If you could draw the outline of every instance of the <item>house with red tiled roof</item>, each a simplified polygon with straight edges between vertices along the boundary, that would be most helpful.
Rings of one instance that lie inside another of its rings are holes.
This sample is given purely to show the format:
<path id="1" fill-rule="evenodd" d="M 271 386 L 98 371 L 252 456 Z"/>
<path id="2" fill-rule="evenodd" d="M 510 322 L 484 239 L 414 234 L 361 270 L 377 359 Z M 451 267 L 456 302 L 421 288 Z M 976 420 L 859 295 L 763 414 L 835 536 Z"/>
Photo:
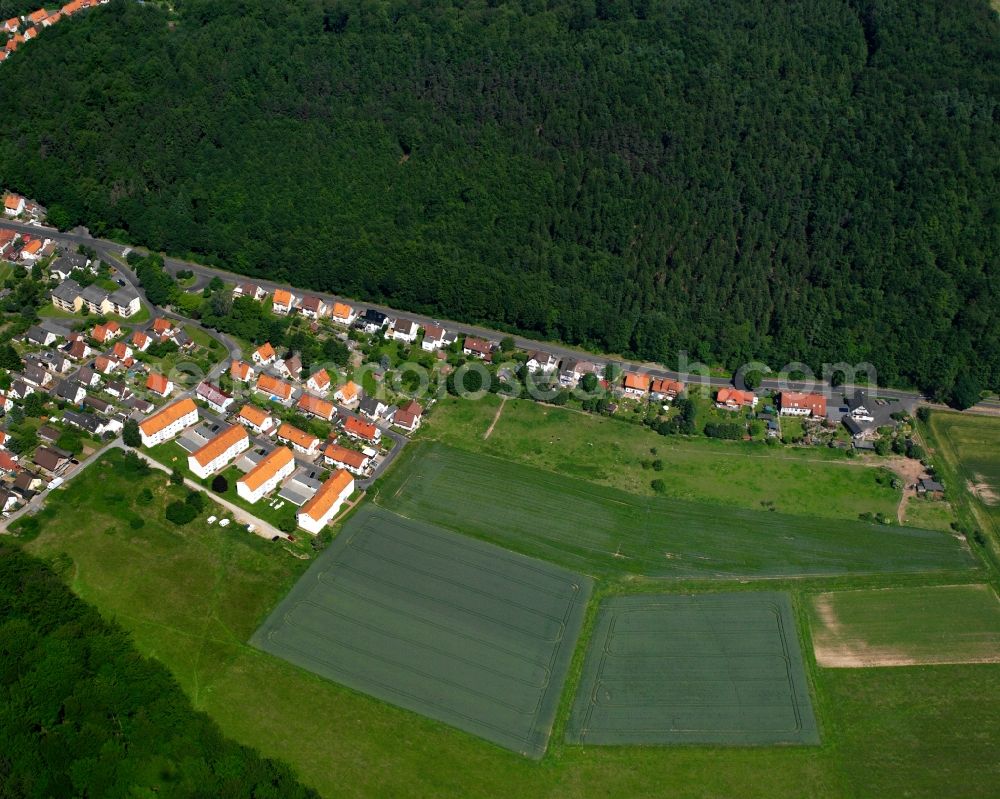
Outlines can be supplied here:
<path id="1" fill-rule="evenodd" d="M 237 421 L 249 427 L 257 434 L 268 434 L 274 428 L 274 419 L 267 411 L 250 404 L 245 404 L 240 411 L 237 417 Z"/>
<path id="2" fill-rule="evenodd" d="M 298 410 L 307 415 L 314 416 L 325 420 L 330 421 L 336 413 L 336 409 L 333 403 L 303 391 L 296 405 Z"/>
<path id="3" fill-rule="evenodd" d="M 241 382 L 251 382 L 254 378 L 255 371 L 250 364 L 240 360 L 234 360 L 231 362 L 230 373 L 231 379 Z"/>
<path id="4" fill-rule="evenodd" d="M 321 442 L 317 437 L 288 423 L 284 423 L 278 428 L 277 437 L 280 441 L 291 445 L 294 450 L 309 456 L 316 455 Z"/>
<path id="5" fill-rule="evenodd" d="M 326 392 L 331 384 L 330 376 L 325 369 L 321 369 L 310 376 L 306 383 L 307 388 L 315 392 L 322 394 Z"/>
<path id="6" fill-rule="evenodd" d="M 339 388 L 334 394 L 334 398 L 337 402 L 341 402 L 345 405 L 351 405 L 359 400 L 361 391 L 359 386 L 352 381 L 349 381 Z"/>
<path id="7" fill-rule="evenodd" d="M 355 483 L 354 479 L 346 470 L 337 470 L 331 476 L 299 510 L 297 517 L 299 527 L 315 535 L 319 533 L 336 515 L 344 503 L 354 491 Z"/>
<path id="8" fill-rule="evenodd" d="M 650 376 L 644 373 L 628 372 L 624 375 L 623 384 L 623 389 L 625 394 L 642 397 L 646 395 L 650 388 L 651 381 Z"/>
<path id="9" fill-rule="evenodd" d="M 294 309 L 296 302 L 296 297 L 290 291 L 283 289 L 276 289 L 273 295 L 272 312 L 280 314 L 287 314 Z"/>
<path id="10" fill-rule="evenodd" d="M 364 421 L 358 417 L 351 416 L 345 421 L 344 431 L 347 435 L 353 438 L 375 444 L 379 444 L 381 437 L 381 431 L 375 424 Z"/>
<path id="11" fill-rule="evenodd" d="M 270 342 L 266 342 L 260 345 L 252 355 L 252 361 L 259 365 L 268 365 L 276 359 L 276 353 Z"/>
<path id="12" fill-rule="evenodd" d="M 171 380 L 165 376 L 155 373 L 151 373 L 148 377 L 146 383 L 146 388 L 159 396 L 165 397 L 172 393 L 174 386 Z"/>
<path id="13" fill-rule="evenodd" d="M 299 314 L 307 318 L 316 319 L 326 316 L 329 309 L 327 303 L 319 297 L 313 296 L 306 296 L 302 298 L 299 307 Z"/>
<path id="14" fill-rule="evenodd" d="M 718 391 L 715 403 L 717 407 L 732 410 L 738 410 L 744 407 L 756 407 L 758 399 L 753 392 L 736 389 L 725 388 Z"/>
<path id="15" fill-rule="evenodd" d="M 779 396 L 780 415 L 809 416 L 822 418 L 826 416 L 827 405 L 826 398 L 820 393 L 807 393 L 784 391 Z"/>
<path id="16" fill-rule="evenodd" d="M 422 418 L 423 409 L 421 405 L 415 401 L 411 401 L 398 409 L 395 415 L 393 423 L 397 426 L 409 432 L 416 430 L 420 425 Z"/>
<path id="17" fill-rule="evenodd" d="M 651 384 L 650 391 L 652 398 L 656 400 L 671 400 L 675 398 L 683 392 L 685 387 L 683 382 L 668 379 L 654 379 Z"/>
<path id="18" fill-rule="evenodd" d="M 140 352 L 145 352 L 152 343 L 152 338 L 142 331 L 135 331 L 132 336 L 131 339 L 132 346 Z"/>
<path id="19" fill-rule="evenodd" d="M 295 470 L 295 459 L 291 450 L 286 447 L 277 447 L 260 460 L 255 467 L 237 481 L 237 492 L 239 496 L 251 503 L 255 503 L 264 496 L 272 491 L 287 477 Z"/>
<path id="20" fill-rule="evenodd" d="M 279 379 L 267 374 L 261 374 L 258 379 L 255 388 L 257 391 L 270 397 L 271 399 L 283 402 L 287 402 L 292 396 L 293 387 L 289 384 Z"/>
<path id="21" fill-rule="evenodd" d="M 371 458 L 362 452 L 344 447 L 336 443 L 329 443 L 324 450 L 324 462 L 329 465 L 348 470 L 357 475 L 363 475 L 371 462 Z"/>

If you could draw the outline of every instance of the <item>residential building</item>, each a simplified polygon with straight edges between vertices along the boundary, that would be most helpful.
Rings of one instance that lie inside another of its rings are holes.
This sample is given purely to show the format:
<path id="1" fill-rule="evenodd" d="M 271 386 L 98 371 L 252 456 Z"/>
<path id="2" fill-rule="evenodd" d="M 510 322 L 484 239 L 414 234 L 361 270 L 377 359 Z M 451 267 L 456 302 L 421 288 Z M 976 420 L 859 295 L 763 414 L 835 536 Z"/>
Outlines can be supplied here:
<path id="1" fill-rule="evenodd" d="M 430 352 L 443 348 L 446 344 L 446 332 L 444 328 L 436 325 L 426 325 L 424 329 L 424 337 L 421 344 L 421 348 L 425 351 Z"/>
<path id="2" fill-rule="evenodd" d="M 239 297 L 246 297 L 258 301 L 263 300 L 267 295 L 267 291 L 262 287 L 253 283 L 244 283 L 234 286 L 233 293 L 234 298 Z"/>
<path id="3" fill-rule="evenodd" d="M 53 395 L 57 398 L 65 401 L 73 405 L 80 405 L 87 396 L 87 391 L 79 382 L 75 382 L 68 379 L 64 379 L 57 384 L 53 390 Z"/>
<path id="4" fill-rule="evenodd" d="M 173 392 L 174 386 L 170 379 L 162 375 L 155 373 L 151 373 L 148 377 L 145 385 L 147 389 L 160 396 L 167 397 Z"/>
<path id="5" fill-rule="evenodd" d="M 300 397 L 296 406 L 298 410 L 305 414 L 317 417 L 328 421 L 332 420 L 336 412 L 334 404 L 328 401 L 310 394 L 303 392 Z"/>
<path id="6" fill-rule="evenodd" d="M 226 413 L 229 407 L 234 401 L 233 397 L 229 394 L 223 391 L 218 386 L 203 380 L 196 388 L 196 396 L 207 403 L 211 409 L 219 413 Z"/>
<path id="7" fill-rule="evenodd" d="M 133 347 L 140 352 L 145 352 L 152 343 L 152 338 L 142 331 L 137 331 L 132 334 L 131 341 Z"/>
<path id="8" fill-rule="evenodd" d="M 241 360 L 232 360 L 230 370 L 230 376 L 235 381 L 247 383 L 254 380 L 255 371 L 249 363 Z"/>
<path id="9" fill-rule="evenodd" d="M 269 453 L 252 469 L 237 481 L 237 494 L 250 503 L 254 503 L 272 491 L 295 470 L 295 460 L 292 451 L 285 447 L 278 447 Z"/>
<path id="10" fill-rule="evenodd" d="M 83 289 L 75 280 L 67 279 L 62 282 L 52 291 L 51 298 L 54 306 L 62 311 L 70 313 L 75 313 L 80 311 L 83 303 L 82 296 Z"/>
<path id="11" fill-rule="evenodd" d="M 328 307 L 325 301 L 318 297 L 314 296 L 306 296 L 302 298 L 298 311 L 305 318 L 318 319 L 327 315 Z"/>
<path id="12" fill-rule="evenodd" d="M 296 302 L 296 296 L 289 291 L 284 289 L 276 289 L 273 295 L 272 312 L 279 314 L 287 314 L 295 308 Z"/>
<path id="13" fill-rule="evenodd" d="M 357 312 L 353 307 L 347 304 L 339 302 L 335 302 L 330 313 L 330 318 L 337 323 L 345 326 L 349 326 L 353 324 L 357 318 Z"/>
<path id="14" fill-rule="evenodd" d="M 19 215 L 24 211 L 25 205 L 25 198 L 20 195 L 12 193 L 5 194 L 4 212 L 7 217 L 15 217 Z M 7 26 L 10 25 L 11 20 L 8 19 Z"/>
<path id="15" fill-rule="evenodd" d="M 555 371 L 559 365 L 559 360 L 551 354 L 540 351 L 535 351 L 530 353 L 525 365 L 529 372 L 534 373 L 549 373 Z"/>
<path id="16" fill-rule="evenodd" d="M 685 386 L 682 382 L 669 379 L 654 379 L 651 384 L 650 389 L 650 394 L 653 399 L 659 401 L 666 400 L 671 401 L 684 391 Z"/>
<path id="17" fill-rule="evenodd" d="M 105 300 L 104 305 L 106 309 L 103 313 L 112 313 L 124 318 L 128 318 L 138 313 L 141 309 L 141 303 L 139 295 L 132 287 L 123 287 L 109 294 Z"/>
<path id="18" fill-rule="evenodd" d="M 63 412 L 63 422 L 82 430 L 94 436 L 102 436 L 108 429 L 108 420 L 104 417 L 95 413 L 83 413 L 75 411 L 67 410 Z"/>
<path id="19" fill-rule="evenodd" d="M 389 319 L 387 315 L 369 307 L 357 320 L 357 324 L 366 332 L 372 334 L 377 333 L 388 324 Z"/>
<path id="20" fill-rule="evenodd" d="M 319 533 L 337 513 L 354 491 L 355 480 L 347 471 L 338 469 L 331 476 L 301 508 L 298 513 L 298 526 L 314 535 Z"/>
<path id="21" fill-rule="evenodd" d="M 375 425 L 369 422 L 363 421 L 360 417 L 350 416 L 345 423 L 344 430 L 346 434 L 353 438 L 369 442 L 375 444 L 379 444 L 381 437 L 381 430 Z"/>
<path id="22" fill-rule="evenodd" d="M 465 338 L 463 345 L 463 353 L 468 356 L 476 357 L 488 361 L 492 360 L 493 345 L 490 342 L 480 338 L 470 336 Z"/>
<path id="23" fill-rule="evenodd" d="M 263 366 L 272 363 L 276 358 L 276 353 L 270 342 L 264 342 L 252 355 L 252 360 L 255 364 Z"/>
<path id="24" fill-rule="evenodd" d="M 91 313 L 98 314 L 103 314 L 109 312 L 105 305 L 108 295 L 107 291 L 97 284 L 92 284 L 83 288 L 81 292 L 81 296 L 83 303 Z"/>
<path id="25" fill-rule="evenodd" d="M 633 396 L 644 397 L 649 391 L 651 384 L 651 380 L 648 374 L 633 372 L 628 372 L 624 374 L 623 389 L 625 394 Z"/>
<path id="26" fill-rule="evenodd" d="M 253 430 L 255 434 L 263 435 L 269 434 L 273 429 L 274 425 L 274 419 L 267 411 L 250 404 L 245 404 L 237 416 L 237 421 Z"/>
<path id="27" fill-rule="evenodd" d="M 49 346 L 57 341 L 57 336 L 53 333 L 43 329 L 38 325 L 33 325 L 24 333 L 24 339 L 26 343 L 36 346 Z"/>
<path id="28" fill-rule="evenodd" d="M 365 395 L 360 401 L 358 407 L 358 411 L 362 414 L 373 420 L 384 417 L 389 407 L 388 404 L 375 397 Z"/>
<path id="29" fill-rule="evenodd" d="M 331 383 L 329 375 L 325 369 L 321 369 L 310 376 L 305 384 L 307 388 L 319 394 L 325 394 L 328 390 Z"/>
<path id="30" fill-rule="evenodd" d="M 103 344 L 108 342 L 119 336 L 123 332 L 117 322 L 110 321 L 106 323 L 97 325 L 92 329 L 91 338 Z"/>
<path id="31" fill-rule="evenodd" d="M 397 318 L 390 326 L 385 337 L 395 340 L 410 344 L 416 341 L 420 329 L 416 322 L 403 318 Z"/>
<path id="32" fill-rule="evenodd" d="M 288 423 L 283 423 L 278 429 L 277 438 L 281 441 L 292 446 L 295 451 L 310 456 L 316 456 L 321 442 L 317 437 Z"/>
<path id="33" fill-rule="evenodd" d="M 302 366 L 301 359 L 297 354 L 292 354 L 286 358 L 277 360 L 273 366 L 280 374 L 289 379 L 298 380 L 301 375 Z"/>
<path id="34" fill-rule="evenodd" d="M 867 391 L 858 389 L 852 396 L 847 398 L 847 406 L 850 417 L 856 421 L 861 422 L 874 422 L 874 417 Z"/>
<path id="35" fill-rule="evenodd" d="M 334 400 L 348 406 L 353 404 L 358 401 L 360 394 L 360 389 L 358 385 L 352 381 L 348 381 L 334 393 Z"/>
<path id="36" fill-rule="evenodd" d="M 148 447 L 156 445 L 172 438 L 182 430 L 198 422 L 198 410 L 193 400 L 188 397 L 177 401 L 163 408 L 139 424 L 143 445 Z"/>
<path id="37" fill-rule="evenodd" d="M 131 365 L 133 361 L 132 359 L 133 353 L 132 349 L 125 342 L 121 341 L 116 343 L 112 349 L 112 356 L 121 361 L 127 366 Z"/>
<path id="38" fill-rule="evenodd" d="M 758 403 L 758 398 L 753 392 L 736 389 L 724 388 L 717 391 L 716 404 L 717 407 L 731 410 L 738 410 L 745 407 L 755 408 Z"/>
<path id="39" fill-rule="evenodd" d="M 98 355 L 94 362 L 94 368 L 100 375 L 108 375 L 120 368 L 122 364 L 117 360 L 105 355 Z"/>
<path id="40" fill-rule="evenodd" d="M 35 451 L 32 457 L 33 462 L 42 469 L 54 475 L 63 470 L 70 463 L 70 453 L 64 451 L 57 448 L 45 446 L 40 446 Z"/>
<path id="41" fill-rule="evenodd" d="M 371 458 L 361 452 L 347 448 L 335 443 L 329 443 L 324 451 L 324 462 L 329 465 L 349 471 L 356 475 L 363 475 L 371 462 Z"/>
<path id="42" fill-rule="evenodd" d="M 109 381 L 104 387 L 105 392 L 118 399 L 124 401 L 130 397 L 132 392 L 123 381 Z"/>
<path id="43" fill-rule="evenodd" d="M 250 446 L 250 440 L 245 429 L 239 425 L 235 425 L 217 435 L 189 456 L 188 461 L 188 468 L 202 480 L 211 474 L 228 465 Z"/>
<path id="44" fill-rule="evenodd" d="M 807 393 L 784 391 L 779 396 L 780 415 L 807 416 L 818 417 L 822 418 L 826 416 L 827 405 L 826 398 L 820 393 Z"/>
<path id="45" fill-rule="evenodd" d="M 270 375 L 266 374 L 261 374 L 258 379 L 255 388 L 257 392 L 267 395 L 270 399 L 284 403 L 291 398 L 293 391 L 292 385 Z"/>
<path id="46" fill-rule="evenodd" d="M 81 337 L 69 342 L 67 353 L 70 357 L 76 360 L 81 360 L 90 357 L 94 351 Z"/>
<path id="47" fill-rule="evenodd" d="M 393 424 L 409 432 L 415 431 L 420 425 L 422 418 L 423 409 L 421 405 L 415 401 L 411 401 L 396 411 Z"/>

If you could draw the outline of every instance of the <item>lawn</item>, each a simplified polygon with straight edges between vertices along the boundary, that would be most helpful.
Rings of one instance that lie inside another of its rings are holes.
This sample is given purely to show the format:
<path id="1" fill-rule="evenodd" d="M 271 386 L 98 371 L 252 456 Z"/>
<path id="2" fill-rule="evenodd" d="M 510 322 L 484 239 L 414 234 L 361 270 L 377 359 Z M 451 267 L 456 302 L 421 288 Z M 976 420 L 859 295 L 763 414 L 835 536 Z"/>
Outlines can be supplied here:
<path id="1" fill-rule="evenodd" d="M 66 554 L 73 559 L 66 573 L 75 591 L 130 631 L 141 651 L 164 662 L 199 708 L 210 714 L 230 737 L 290 762 L 302 779 L 330 798 L 392 796 L 475 799 L 502 796 L 588 799 L 641 796 L 767 798 L 882 796 L 939 797 L 994 797 L 1000 778 L 1000 665 L 944 666 L 929 668 L 815 670 L 798 586 L 782 587 L 793 592 L 824 743 L 817 747 L 593 747 L 568 745 L 554 735 L 544 760 L 535 762 L 460 731 L 342 687 L 247 645 L 247 639 L 308 565 L 275 544 L 196 522 L 180 529 L 161 521 L 167 489 L 165 475 L 155 474 L 138 482 L 96 465 L 52 495 L 50 508 L 41 514 L 42 531 L 27 547 L 44 558 Z M 156 489 L 157 502 L 140 510 L 132 500 L 146 484 Z M 575 685 L 572 675 L 556 717 L 557 732 Z M 143 515 L 147 524 L 136 532 L 122 521 L 129 512 Z M 570 674 L 579 673 L 583 647 L 579 647 Z"/>
<path id="2" fill-rule="evenodd" d="M 589 574 L 719 578 L 866 573 L 917 572 L 968 569 L 977 563 L 955 537 L 936 532 L 851 521 L 836 521 L 654 497 L 642 497 L 522 465 L 427 442 L 409 445 L 378 490 L 377 503 L 400 514 L 433 523 Z"/>
<path id="3" fill-rule="evenodd" d="M 712 743 L 730 745 L 791 744 L 819 744 L 819 736 L 810 701 L 789 595 L 767 591 L 739 594 L 653 595 L 611 597 L 602 601 L 568 728 L 569 741 L 602 744 L 673 744 Z"/>
<path id="4" fill-rule="evenodd" d="M 227 490 L 219 496 L 245 510 L 250 514 L 281 529 L 294 529 L 291 524 L 296 523 L 297 507 L 289 502 L 283 500 L 283 506 L 277 509 L 269 507 L 270 498 L 263 498 L 256 503 L 250 503 L 237 493 L 237 480 L 244 475 L 234 464 L 221 471 L 227 480 Z M 177 468 L 188 478 L 204 486 L 208 489 L 215 475 L 203 480 L 190 471 L 188 464 L 189 453 L 174 440 L 171 440 L 144 450 L 151 457 L 168 468 Z"/>
<path id="5" fill-rule="evenodd" d="M 830 592 L 814 596 L 811 609 L 811 620 L 817 660 L 821 666 L 838 667 L 926 665 L 930 664 L 1000 662 L 1000 602 L 989 584 L 962 585 Z"/>
<path id="6" fill-rule="evenodd" d="M 756 509 L 772 507 L 779 512 L 819 517 L 856 520 L 865 511 L 894 518 L 900 495 L 877 462 L 847 457 L 837 449 L 770 446 L 757 442 L 731 442 L 698 437 L 662 436 L 642 426 L 524 400 L 507 401 L 488 439 L 483 440 L 501 402 L 491 394 L 478 402 L 449 397 L 437 403 L 427 418 L 420 436 L 471 451 L 486 453 L 637 494 L 652 495 L 651 481 L 663 479 L 666 497 Z M 652 467 L 656 460 L 662 461 L 662 472 Z"/>
<path id="7" fill-rule="evenodd" d="M 524 755 L 539 759 L 544 753 L 592 584 L 586 577 L 371 507 L 355 515 L 335 541 L 282 601 L 251 640 L 262 649 L 350 687 L 465 730 Z"/>

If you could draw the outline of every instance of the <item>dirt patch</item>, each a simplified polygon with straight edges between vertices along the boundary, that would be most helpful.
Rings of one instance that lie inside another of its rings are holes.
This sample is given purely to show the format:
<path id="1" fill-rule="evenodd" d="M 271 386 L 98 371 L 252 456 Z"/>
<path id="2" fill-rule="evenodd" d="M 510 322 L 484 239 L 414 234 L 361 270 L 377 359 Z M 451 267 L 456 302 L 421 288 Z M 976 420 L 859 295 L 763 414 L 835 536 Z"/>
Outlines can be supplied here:
<path id="1" fill-rule="evenodd" d="M 992 506 L 1000 504 L 1000 494 L 995 487 L 988 483 L 983 481 L 977 482 L 967 481 L 967 489 L 981 502 L 985 505 Z"/>
<path id="2" fill-rule="evenodd" d="M 501 403 L 497 410 L 491 423 L 483 436 L 484 440 L 488 439 L 491 435 L 496 425 L 499 420 L 507 400 L 507 396 L 501 397 Z"/>

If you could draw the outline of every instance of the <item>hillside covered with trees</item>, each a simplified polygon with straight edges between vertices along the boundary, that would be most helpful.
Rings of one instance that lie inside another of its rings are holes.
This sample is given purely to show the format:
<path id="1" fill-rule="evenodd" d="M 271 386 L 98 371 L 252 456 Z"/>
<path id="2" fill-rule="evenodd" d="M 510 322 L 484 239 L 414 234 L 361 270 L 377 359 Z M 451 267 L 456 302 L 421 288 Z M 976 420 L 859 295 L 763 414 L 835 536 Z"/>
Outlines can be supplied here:
<path id="1" fill-rule="evenodd" d="M 174 18 L 155 8 L 119 0 L 49 30 L 0 69 L 0 179 L 51 207 L 53 219 L 235 269 L 442 316 L 483 322 L 672 364 L 679 350 L 731 368 L 751 358 L 772 364 L 872 361 L 883 383 L 914 384 L 947 396 L 961 374 L 983 387 L 1000 385 L 1000 132 L 1000 26 L 985 0 L 547 0 L 386 0 L 182 0 Z"/>
<path id="2" fill-rule="evenodd" d="M 138 654 L 124 630 L 104 621 L 96 610 L 76 597 L 44 562 L 6 544 L 0 551 L 0 797 L 210 796 L 215 797 L 317 797 L 316 793 L 298 783 L 288 767 L 226 738 L 208 716 L 195 710 L 165 667 Z"/>

